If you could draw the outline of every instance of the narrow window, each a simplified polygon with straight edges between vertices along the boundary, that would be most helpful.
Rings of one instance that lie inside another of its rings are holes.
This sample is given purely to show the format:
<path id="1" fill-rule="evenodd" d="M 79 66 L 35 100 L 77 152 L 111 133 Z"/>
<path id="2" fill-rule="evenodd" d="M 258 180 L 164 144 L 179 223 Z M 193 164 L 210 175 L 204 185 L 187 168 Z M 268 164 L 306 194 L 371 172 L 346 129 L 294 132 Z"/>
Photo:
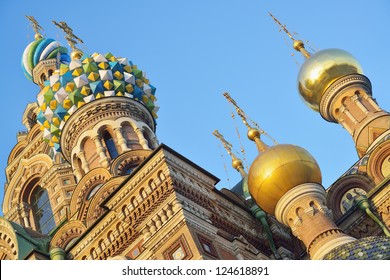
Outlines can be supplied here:
<path id="1" fill-rule="evenodd" d="M 56 227 L 55 222 L 53 214 L 48 195 L 47 191 L 39 186 L 34 189 L 32 196 L 32 200 L 31 202 L 33 214 L 36 224 L 36 229 L 42 233 L 47 234 Z"/>
<path id="2" fill-rule="evenodd" d="M 114 140 L 111 135 L 111 134 L 106 131 L 103 134 L 103 139 L 107 148 L 109 154 L 112 160 L 118 156 L 118 153 L 115 144 Z"/>

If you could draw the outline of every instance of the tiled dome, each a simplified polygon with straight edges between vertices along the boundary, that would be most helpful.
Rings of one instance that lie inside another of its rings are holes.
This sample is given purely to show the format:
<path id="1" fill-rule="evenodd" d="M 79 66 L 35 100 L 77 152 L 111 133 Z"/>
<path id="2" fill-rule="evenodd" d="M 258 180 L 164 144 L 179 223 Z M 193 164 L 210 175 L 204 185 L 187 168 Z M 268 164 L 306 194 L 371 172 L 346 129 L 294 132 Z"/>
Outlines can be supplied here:
<path id="1" fill-rule="evenodd" d="M 347 243 L 335 248 L 325 255 L 324 259 L 327 260 L 390 260 L 390 237 L 378 236 L 372 236 L 357 240 Z"/>
<path id="2" fill-rule="evenodd" d="M 60 151 L 59 141 L 62 129 L 70 115 L 85 104 L 101 98 L 115 96 L 124 96 L 138 101 L 147 107 L 155 119 L 157 111 L 155 93 L 156 89 L 151 85 L 142 72 L 130 61 L 125 58 L 118 58 L 109 53 L 105 55 L 95 53 L 90 56 L 85 55 L 79 59 L 72 60 L 69 65 L 65 64 L 60 65 L 59 73 L 54 73 L 50 78 L 37 96 L 37 100 L 40 107 L 37 119 L 44 133 L 44 138 L 56 151 Z"/>
<path id="3" fill-rule="evenodd" d="M 60 63 L 67 64 L 70 62 L 70 57 L 69 57 L 67 48 L 61 46 L 59 42 L 55 41 L 54 39 L 46 38 L 41 38 L 41 39 L 31 42 L 25 49 L 22 56 L 22 68 L 25 75 L 29 80 L 32 80 L 32 72 L 34 68 L 40 61 L 55 58 L 59 55 Z"/>

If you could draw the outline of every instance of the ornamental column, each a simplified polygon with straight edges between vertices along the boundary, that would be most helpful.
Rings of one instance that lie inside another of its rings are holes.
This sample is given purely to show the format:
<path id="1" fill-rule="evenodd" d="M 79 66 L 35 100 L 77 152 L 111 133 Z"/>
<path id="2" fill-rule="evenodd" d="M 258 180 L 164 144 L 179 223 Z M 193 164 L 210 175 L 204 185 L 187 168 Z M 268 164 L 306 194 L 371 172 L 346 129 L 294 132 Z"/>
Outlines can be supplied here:
<path id="1" fill-rule="evenodd" d="M 127 146 L 127 142 L 123 135 L 121 127 L 118 127 L 114 128 L 114 133 L 115 131 L 118 140 L 118 144 L 120 145 L 122 152 L 129 150 L 129 148 Z"/>
<path id="2" fill-rule="evenodd" d="M 108 158 L 106 154 L 106 150 L 103 146 L 101 141 L 101 137 L 98 135 L 94 137 L 93 140 L 95 144 L 97 149 L 97 153 L 99 154 L 100 159 L 99 163 L 102 164 L 100 165 L 106 168 L 109 166 L 109 162 Z"/>
<path id="3" fill-rule="evenodd" d="M 78 153 L 78 157 L 80 158 L 82 164 L 82 168 L 86 174 L 87 173 L 88 173 L 90 169 L 89 170 L 89 165 L 86 159 L 85 154 L 83 151 L 81 151 Z"/>
<path id="4" fill-rule="evenodd" d="M 142 145 L 143 149 L 150 150 L 149 145 L 148 147 L 148 142 L 145 138 L 143 134 L 142 129 L 141 130 L 138 126 L 135 130 L 135 134 L 136 133 L 140 143 Z"/>

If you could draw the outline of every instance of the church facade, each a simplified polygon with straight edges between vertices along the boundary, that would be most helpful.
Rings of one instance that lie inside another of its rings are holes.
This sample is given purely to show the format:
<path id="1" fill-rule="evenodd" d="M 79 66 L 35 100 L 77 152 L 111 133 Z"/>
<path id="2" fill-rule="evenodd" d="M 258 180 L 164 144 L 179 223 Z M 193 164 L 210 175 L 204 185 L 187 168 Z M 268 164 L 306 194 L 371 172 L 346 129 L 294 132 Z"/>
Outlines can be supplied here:
<path id="1" fill-rule="evenodd" d="M 225 259 L 234 260 L 259 259 L 390 259 L 390 253 L 390 125 L 390 114 L 381 109 L 373 98 L 369 79 L 363 75 L 359 64 L 349 53 L 339 50 L 325 50 L 312 55 L 307 53 L 302 42 L 294 40 L 294 48 L 304 54 L 307 59 L 299 73 L 300 93 L 311 108 L 319 112 L 325 120 L 341 124 L 353 137 L 360 160 L 348 170 L 326 191 L 321 185 L 321 173 L 314 159 L 305 149 L 292 145 L 277 145 L 269 147 L 261 141 L 261 131 L 248 126 L 248 137 L 258 145 L 259 153 L 248 174 L 241 170 L 242 164 L 233 156 L 233 167 L 241 172 L 243 179 L 231 190 L 215 188 L 218 178 L 164 144 L 159 144 L 155 134 L 158 108 L 155 95 L 156 89 L 136 66 L 128 59 L 110 54 L 86 54 L 77 49 L 77 42 L 82 42 L 64 22 L 54 23 L 65 32 L 71 53 L 58 42 L 40 35 L 41 26 L 30 16 L 36 39 L 27 46 L 22 57 L 22 67 L 26 77 L 38 85 L 37 102 L 27 104 L 22 119 L 27 131 L 17 134 L 17 143 L 10 153 L 6 173 L 3 207 L 4 217 L 0 217 L 0 259 L 69 259 L 82 260 L 123 259 L 174 260 Z M 313 81 L 313 70 L 321 73 Z M 244 119 L 243 111 L 237 107 Z"/>

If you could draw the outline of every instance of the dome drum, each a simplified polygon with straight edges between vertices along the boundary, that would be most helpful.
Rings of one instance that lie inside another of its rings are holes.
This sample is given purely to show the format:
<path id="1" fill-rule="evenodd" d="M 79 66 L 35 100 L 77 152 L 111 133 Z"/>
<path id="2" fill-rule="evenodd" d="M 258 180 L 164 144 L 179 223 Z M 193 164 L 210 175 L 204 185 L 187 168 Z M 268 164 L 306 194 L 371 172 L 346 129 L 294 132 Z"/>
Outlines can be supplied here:
<path id="1" fill-rule="evenodd" d="M 49 59 L 41 61 L 36 65 L 32 71 L 32 74 L 33 82 L 43 87 L 45 81 L 49 79 L 49 78 L 54 72 L 57 68 L 57 63 L 58 65 L 57 59 L 53 58 L 54 59 Z"/>
<path id="2" fill-rule="evenodd" d="M 72 151 L 81 135 L 103 121 L 112 120 L 125 117 L 133 120 L 139 122 L 146 124 L 153 133 L 155 132 L 155 126 L 156 126 L 154 118 L 151 113 L 142 103 L 126 97 L 112 96 L 114 97 L 108 97 L 96 100 L 86 104 L 69 117 L 62 130 L 62 136 L 60 140 L 60 144 L 62 153 L 67 160 L 71 163 L 71 157 Z"/>
<path id="3" fill-rule="evenodd" d="M 325 91 L 321 98 L 319 109 L 321 116 L 327 121 L 336 123 L 338 122 L 334 114 L 335 102 L 337 99 L 345 94 L 345 92 L 354 88 L 364 91 L 367 94 L 371 96 L 372 94 L 372 88 L 370 80 L 366 76 L 359 74 L 350 74 L 339 78 L 333 82 L 329 86 Z"/>

